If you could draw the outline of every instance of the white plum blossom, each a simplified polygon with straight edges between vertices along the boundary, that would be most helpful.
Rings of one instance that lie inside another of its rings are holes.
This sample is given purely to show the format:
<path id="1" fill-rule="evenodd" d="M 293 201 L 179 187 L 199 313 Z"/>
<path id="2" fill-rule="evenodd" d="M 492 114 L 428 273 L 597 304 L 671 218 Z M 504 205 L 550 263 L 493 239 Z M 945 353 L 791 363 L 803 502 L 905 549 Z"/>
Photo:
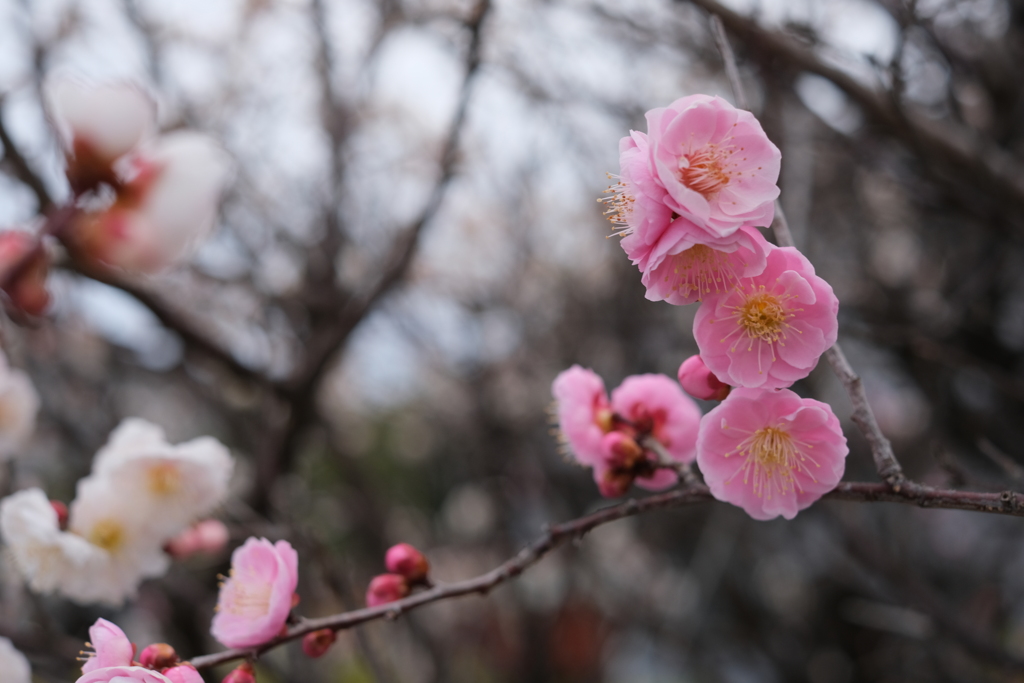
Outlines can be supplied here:
<path id="1" fill-rule="evenodd" d="M 31 435 L 34 429 L 36 416 L 39 408 L 39 397 L 31 381 L 25 372 L 10 367 L 6 359 L 0 351 L 0 462 L 14 455 Z"/>
<path id="2" fill-rule="evenodd" d="M 4 683 L 32 683 L 31 669 L 28 661 L 24 655 L 14 647 L 9 639 L 0 636 L 0 672 L 2 672 L 2 679 Z"/>
<path id="3" fill-rule="evenodd" d="M 146 520 L 148 533 L 168 537 L 175 535 L 203 516 L 213 511 L 225 498 L 233 468 L 233 461 L 227 448 L 213 437 L 203 437 L 176 445 L 168 444 L 162 428 L 140 418 L 127 418 L 112 432 L 107 444 L 98 452 L 94 461 L 92 478 L 103 480 L 112 490 L 116 490 L 138 517 Z"/>
<path id="4" fill-rule="evenodd" d="M 226 152 L 209 137 L 197 133 L 184 131 L 168 134 L 143 145 L 119 163 L 123 180 L 116 200 L 106 210 L 83 215 L 75 229 L 79 248 L 105 263 L 131 271 L 146 273 L 158 272 L 187 257 L 198 243 L 207 237 L 214 226 L 220 194 L 231 174 L 231 162 Z"/>
<path id="5" fill-rule="evenodd" d="M 45 84 L 44 95 L 50 119 L 67 153 L 80 155 L 84 152 L 96 155 L 98 159 L 109 163 L 128 153 L 155 130 L 156 112 L 154 100 L 138 86 L 128 83 L 92 84 L 70 78 L 55 78 Z"/>
<path id="6" fill-rule="evenodd" d="M 84 538 L 61 530 L 57 514 L 42 490 L 33 488 L 17 492 L 0 501 L 0 532 L 16 567 L 35 591 L 47 593 L 57 591 L 74 580 L 74 574 L 87 565 L 98 550 Z"/>

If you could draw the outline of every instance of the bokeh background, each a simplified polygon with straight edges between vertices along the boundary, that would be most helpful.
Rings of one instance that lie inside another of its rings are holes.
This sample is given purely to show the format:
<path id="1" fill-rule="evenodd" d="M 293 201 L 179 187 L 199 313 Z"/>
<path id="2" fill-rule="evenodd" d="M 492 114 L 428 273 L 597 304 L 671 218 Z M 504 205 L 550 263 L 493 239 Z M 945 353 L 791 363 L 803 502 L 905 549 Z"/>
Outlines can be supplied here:
<path id="1" fill-rule="evenodd" d="M 189 266 L 162 276 L 103 284 L 63 267 L 51 274 L 52 311 L 35 325 L 0 324 L 4 350 L 31 374 L 44 402 L 36 435 L 21 457 L 3 467 L 2 492 L 40 485 L 54 498 L 68 500 L 111 428 L 133 414 L 161 424 L 174 442 L 210 433 L 231 446 L 238 461 L 235 494 L 221 513 L 238 543 L 251 534 L 290 539 L 301 555 L 301 614 L 317 617 L 357 606 L 389 543 L 408 541 L 425 550 L 440 581 L 469 578 L 510 557 L 548 522 L 569 519 L 603 505 L 587 472 L 564 460 L 549 430 L 550 382 L 573 362 L 593 368 L 613 387 L 627 374 L 674 371 L 696 349 L 690 328 L 695 309 L 650 302 L 595 202 L 617 170 L 617 141 L 631 129 L 645 130 L 644 111 L 698 91 L 732 98 L 707 19 L 713 0 L 173 0 L 0 0 L 0 226 L 32 228 L 42 211 L 68 197 L 57 146 L 41 107 L 40 85 L 53 74 L 144 82 L 158 101 L 162 128 L 195 128 L 217 137 L 237 161 L 216 231 Z M 840 297 L 841 340 L 910 476 L 930 484 L 984 490 L 1020 487 L 1024 478 L 1024 76 L 1024 1 L 1012 0 L 730 0 L 724 13 L 753 109 L 783 154 L 781 197 L 798 243 Z M 349 632 L 323 660 L 307 661 L 294 644 L 261 660 L 260 682 L 696 682 L 1015 681 L 1024 676 L 1024 527 L 1018 519 L 876 504 L 824 502 L 790 521 L 756 522 L 724 503 L 656 513 L 603 527 L 488 596 L 448 602 Z M 217 650 L 207 630 L 229 552 L 179 563 L 120 611 L 29 594 L 10 567 L 0 563 L 0 630 L 30 655 L 38 681 L 74 681 L 76 652 L 98 615 L 114 620 L 138 643 L 167 640 L 185 657 Z M 840 385 L 823 365 L 795 389 L 833 404 L 851 443 L 846 479 L 874 480 L 873 466 Z"/>

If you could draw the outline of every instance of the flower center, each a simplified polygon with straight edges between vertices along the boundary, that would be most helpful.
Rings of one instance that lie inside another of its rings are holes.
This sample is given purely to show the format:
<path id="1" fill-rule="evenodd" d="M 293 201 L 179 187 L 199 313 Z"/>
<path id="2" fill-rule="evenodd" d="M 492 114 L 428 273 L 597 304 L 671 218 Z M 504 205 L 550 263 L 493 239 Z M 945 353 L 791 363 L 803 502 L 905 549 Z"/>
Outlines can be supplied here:
<path id="1" fill-rule="evenodd" d="M 794 315 L 788 311 L 778 296 L 764 290 L 763 285 L 759 290 L 747 296 L 744 302 L 734 308 L 739 325 L 750 339 L 758 339 L 772 344 L 785 336 L 787 325 L 786 320 Z"/>
<path id="2" fill-rule="evenodd" d="M 803 472 L 813 481 L 817 481 L 808 465 L 819 467 L 818 463 L 805 452 L 814 446 L 794 439 L 783 427 L 764 427 L 754 432 L 740 443 L 736 449 L 725 455 L 726 458 L 736 453 L 744 457 L 744 462 L 730 478 L 727 483 L 742 471 L 744 485 L 752 483 L 754 492 L 759 497 L 772 498 L 773 494 L 785 495 L 796 489 L 803 490 L 795 477 L 795 472 Z"/>
<path id="3" fill-rule="evenodd" d="M 732 153 L 714 144 L 708 144 L 700 149 L 683 156 L 688 165 L 680 168 L 681 181 L 690 189 L 707 197 L 717 193 L 730 182 L 732 174 L 728 169 L 729 165 L 727 162 Z"/>
<path id="4" fill-rule="evenodd" d="M 111 553 L 116 551 L 123 543 L 125 534 L 123 526 L 117 521 L 110 519 L 104 519 L 95 524 L 90 531 L 87 540 L 91 543 Z"/>
<path id="5" fill-rule="evenodd" d="M 696 245 L 671 257 L 672 273 L 665 276 L 665 282 L 672 282 L 672 291 L 683 290 L 684 296 L 695 292 L 702 298 L 713 292 L 725 291 L 738 279 L 729 261 L 729 254 L 715 250 L 705 245 Z"/>
<path id="6" fill-rule="evenodd" d="M 224 610 L 235 616 L 246 618 L 258 618 L 268 613 L 272 590 L 272 583 L 253 577 L 239 579 L 232 568 L 231 576 L 223 587 L 223 595 L 218 610 L 222 604 Z"/>
<path id="7" fill-rule="evenodd" d="M 146 475 L 147 486 L 150 492 L 157 495 L 169 495 L 175 493 L 179 490 L 181 483 L 181 476 L 180 472 L 174 463 L 166 462 L 162 463 L 158 463 L 148 468 Z"/>

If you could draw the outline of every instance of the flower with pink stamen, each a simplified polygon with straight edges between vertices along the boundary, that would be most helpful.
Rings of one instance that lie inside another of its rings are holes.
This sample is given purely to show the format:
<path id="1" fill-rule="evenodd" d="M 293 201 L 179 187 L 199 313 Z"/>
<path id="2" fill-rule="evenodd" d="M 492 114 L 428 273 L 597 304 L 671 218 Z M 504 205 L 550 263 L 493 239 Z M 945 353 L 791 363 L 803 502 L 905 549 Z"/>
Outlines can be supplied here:
<path id="1" fill-rule="evenodd" d="M 701 413 L 694 401 L 684 394 L 679 385 L 666 376 L 655 374 L 629 376 L 612 393 L 611 406 L 616 417 L 627 422 L 639 445 L 645 449 L 652 465 L 663 459 L 673 462 L 686 463 L 694 460 L 697 434 Z M 674 485 L 679 478 L 672 469 L 661 468 L 637 475 L 636 484 L 644 488 L 659 490 Z"/>
<path id="2" fill-rule="evenodd" d="M 580 464 L 592 466 L 602 459 L 602 439 L 612 428 L 612 413 L 602 379 L 591 370 L 574 365 L 558 375 L 552 385 L 552 392 L 557 402 L 557 415 L 560 431 L 575 458 Z"/>
<path id="3" fill-rule="evenodd" d="M 714 498 L 739 506 L 755 519 L 766 520 L 781 515 L 789 520 L 836 486 L 843 475 L 848 448 L 838 420 L 828 405 L 812 399 L 805 399 L 786 389 L 776 391 L 736 388 L 722 403 L 707 414 L 701 423 L 697 444 L 697 463 Z"/>
<path id="4" fill-rule="evenodd" d="M 267 540 L 252 537 L 233 552 L 230 575 L 221 585 L 216 614 L 212 623 L 211 632 L 216 639 L 227 647 L 251 647 L 267 642 L 279 634 L 290 612 L 298 579 L 298 555 L 286 540 L 272 544 Z"/>
<path id="5" fill-rule="evenodd" d="M 664 300 L 674 305 L 684 305 L 697 302 L 713 294 L 725 293 L 736 286 L 742 278 L 757 276 L 764 270 L 770 245 L 756 228 L 745 226 L 725 237 L 713 235 L 685 218 L 679 217 L 673 221 L 655 242 L 646 244 L 639 234 L 630 235 L 622 240 L 621 245 L 635 265 L 640 268 L 647 299 L 654 301 Z"/>
<path id="6" fill-rule="evenodd" d="M 694 95 L 678 99 L 667 107 L 647 111 L 648 139 L 654 173 L 667 192 L 666 204 L 672 211 L 721 236 L 726 236 L 744 225 L 768 226 L 774 217 L 774 201 L 780 192 L 776 184 L 780 169 L 781 152 L 767 137 L 756 118 L 749 112 L 737 109 L 723 99 L 706 95 Z"/>
<path id="7" fill-rule="evenodd" d="M 783 388 L 808 375 L 815 366 L 821 354 L 836 342 L 838 327 L 838 302 L 829 283 L 816 275 L 810 262 L 797 249 L 772 247 L 763 273 L 756 277 L 744 279 L 738 287 L 730 292 L 706 298 L 697 313 L 694 323 L 694 334 L 704 363 L 721 381 L 734 386 L 770 389 Z"/>
<path id="8" fill-rule="evenodd" d="M 131 666 L 135 652 L 135 647 L 120 628 L 111 622 L 100 618 L 89 628 L 90 643 L 85 644 L 94 651 L 84 653 L 88 656 L 82 667 L 83 674 L 98 669 L 119 666 Z"/>

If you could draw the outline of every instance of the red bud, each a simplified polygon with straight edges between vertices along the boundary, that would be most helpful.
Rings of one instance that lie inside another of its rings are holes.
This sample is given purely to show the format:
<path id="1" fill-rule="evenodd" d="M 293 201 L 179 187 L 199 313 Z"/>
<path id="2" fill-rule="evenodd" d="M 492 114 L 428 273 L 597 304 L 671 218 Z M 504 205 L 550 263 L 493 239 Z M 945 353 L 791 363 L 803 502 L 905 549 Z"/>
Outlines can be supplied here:
<path id="1" fill-rule="evenodd" d="M 139 661 L 142 666 L 152 669 L 161 669 L 174 666 L 179 660 L 179 659 L 173 647 L 165 643 L 156 643 L 150 645 L 143 649 L 139 656 Z"/>
<path id="2" fill-rule="evenodd" d="M 336 640 L 336 632 L 332 629 L 323 629 L 306 634 L 303 639 L 302 644 L 303 652 L 311 658 L 317 658 L 325 654 Z"/>
<path id="3" fill-rule="evenodd" d="M 245 662 L 234 669 L 222 680 L 222 683 L 255 683 L 255 672 L 252 666 L 249 662 Z"/>
<path id="4" fill-rule="evenodd" d="M 385 564 L 389 572 L 403 576 L 411 585 L 423 582 L 427 577 L 429 570 L 429 563 L 423 554 L 414 547 L 406 543 L 401 543 L 391 547 L 386 553 Z"/>
<path id="5" fill-rule="evenodd" d="M 372 579 L 367 590 L 366 601 L 369 608 L 399 600 L 408 595 L 410 590 L 407 580 L 403 576 L 396 574 L 381 574 Z"/>

